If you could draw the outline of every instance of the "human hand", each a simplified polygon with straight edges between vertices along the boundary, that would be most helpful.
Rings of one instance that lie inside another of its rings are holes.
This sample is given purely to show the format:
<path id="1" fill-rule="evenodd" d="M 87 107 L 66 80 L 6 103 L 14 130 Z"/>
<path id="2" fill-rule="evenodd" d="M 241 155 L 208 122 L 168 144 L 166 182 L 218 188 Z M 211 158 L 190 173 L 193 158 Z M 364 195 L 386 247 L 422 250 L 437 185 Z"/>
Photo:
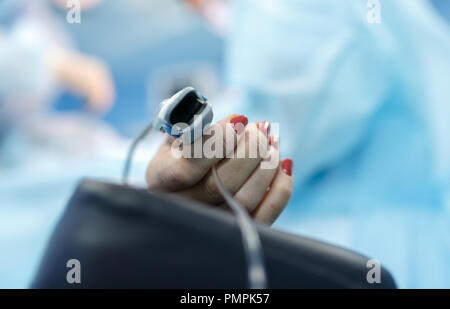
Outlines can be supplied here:
<path id="1" fill-rule="evenodd" d="M 81 54 L 64 50 L 59 50 L 54 52 L 52 59 L 52 67 L 59 82 L 64 86 L 78 94 L 83 96 L 87 99 L 86 103 L 89 108 L 95 112 L 100 113 L 106 113 L 112 107 L 115 97 L 115 90 L 113 81 L 108 67 L 100 60 L 96 58 Z"/>
<path id="2" fill-rule="evenodd" d="M 292 159 L 286 159 L 279 163 L 279 139 L 277 135 L 269 135 L 269 123 L 263 122 L 248 124 L 247 117 L 240 115 L 232 115 L 222 119 L 210 127 L 212 135 L 203 135 L 203 139 L 196 140 L 191 148 L 195 148 L 197 142 L 203 151 L 213 138 L 217 138 L 217 132 L 228 132 L 222 135 L 223 143 L 214 143 L 219 149 L 214 150 L 216 154 L 220 152 L 221 156 L 195 158 L 173 155 L 173 144 L 175 139 L 170 137 L 160 148 L 158 152 L 148 166 L 146 177 L 149 189 L 176 193 L 209 204 L 224 207 L 224 201 L 214 180 L 211 169 L 215 165 L 217 165 L 217 171 L 224 185 L 239 203 L 244 206 L 254 219 L 267 224 L 272 224 L 285 207 L 292 193 L 293 180 L 292 171 Z M 252 149 L 257 150 L 255 155 L 251 155 Z"/>

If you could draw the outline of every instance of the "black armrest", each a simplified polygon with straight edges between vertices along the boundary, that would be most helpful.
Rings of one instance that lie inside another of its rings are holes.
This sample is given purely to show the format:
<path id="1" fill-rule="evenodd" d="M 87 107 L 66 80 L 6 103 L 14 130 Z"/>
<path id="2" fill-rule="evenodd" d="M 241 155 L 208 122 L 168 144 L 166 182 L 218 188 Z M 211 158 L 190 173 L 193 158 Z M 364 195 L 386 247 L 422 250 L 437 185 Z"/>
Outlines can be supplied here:
<path id="1" fill-rule="evenodd" d="M 71 199 L 51 238 L 32 286 L 36 288 L 246 288 L 246 263 L 239 230 L 233 217 L 230 213 L 169 195 L 158 195 L 128 187 L 88 180 L 81 183 Z M 284 233 L 259 225 L 258 229 L 261 236 L 267 269 L 269 288 L 395 288 L 395 283 L 388 271 L 381 269 L 381 284 L 369 284 L 366 279 L 368 258 L 347 250 L 317 241 Z M 81 284 L 69 284 L 66 279 L 67 271 L 66 264 L 69 259 L 78 259 L 81 265 Z"/>

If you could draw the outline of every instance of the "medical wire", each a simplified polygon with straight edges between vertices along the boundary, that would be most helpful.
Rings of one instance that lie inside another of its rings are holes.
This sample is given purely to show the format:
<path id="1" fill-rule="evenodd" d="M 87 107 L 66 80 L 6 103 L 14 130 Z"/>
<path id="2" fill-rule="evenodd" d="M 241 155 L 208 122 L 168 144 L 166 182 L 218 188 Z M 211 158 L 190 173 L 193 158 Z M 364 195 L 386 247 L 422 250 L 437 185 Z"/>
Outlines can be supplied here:
<path id="1" fill-rule="evenodd" d="M 250 289 L 263 289 L 267 288 L 267 279 L 265 266 L 261 241 L 256 227 L 253 223 L 251 218 L 244 208 L 230 193 L 225 187 L 218 174 L 215 164 L 212 169 L 212 173 L 221 195 L 227 203 L 236 217 L 237 223 L 241 233 L 242 240 L 247 262 L 248 285 Z M 122 176 L 122 181 L 124 185 L 128 185 L 128 180 L 133 156 L 138 145 L 153 129 L 153 123 L 150 123 L 141 133 L 138 137 L 134 139 L 127 154 Z"/>

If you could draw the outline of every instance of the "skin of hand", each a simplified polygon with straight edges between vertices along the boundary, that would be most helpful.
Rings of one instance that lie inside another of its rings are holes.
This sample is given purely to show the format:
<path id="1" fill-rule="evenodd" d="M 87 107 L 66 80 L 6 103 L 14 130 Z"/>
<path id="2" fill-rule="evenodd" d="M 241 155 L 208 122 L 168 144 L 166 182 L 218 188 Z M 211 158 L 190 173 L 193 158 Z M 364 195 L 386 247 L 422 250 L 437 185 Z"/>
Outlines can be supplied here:
<path id="1" fill-rule="evenodd" d="M 293 184 L 292 159 L 276 160 L 278 164 L 270 169 L 262 168 L 262 163 L 273 156 L 280 156 L 278 135 L 269 135 L 269 124 L 265 122 L 254 123 L 248 124 L 247 117 L 240 115 L 230 115 L 212 125 L 212 132 L 216 132 L 213 127 L 220 126 L 223 131 L 230 127 L 234 129 L 234 149 L 229 149 L 227 153 L 227 142 L 224 138 L 222 153 L 227 154 L 234 152 L 234 157 L 227 156 L 223 158 L 190 158 L 173 156 L 171 149 L 174 138 L 170 137 L 160 148 L 148 166 L 146 176 L 148 188 L 154 191 L 172 192 L 208 204 L 223 208 L 227 207 L 217 187 L 212 174 L 211 168 L 216 164 L 219 176 L 227 189 L 241 205 L 245 207 L 249 213 L 255 220 L 269 225 L 273 223 L 283 210 L 288 202 L 292 193 Z M 258 141 L 265 141 L 269 148 L 264 151 L 258 151 L 257 157 L 251 157 L 248 152 L 251 147 L 255 147 L 256 139 L 250 138 L 251 134 L 258 137 Z M 208 137 L 204 135 L 202 140 L 203 146 L 213 134 Z M 245 152 L 245 157 L 236 155 Z"/>
<path id="2" fill-rule="evenodd" d="M 65 87 L 77 94 L 87 98 L 87 107 L 93 111 L 100 114 L 106 113 L 112 106 L 115 99 L 115 89 L 113 80 L 110 72 L 106 64 L 99 59 L 89 56 L 66 50 L 58 49 L 53 52 L 53 57 L 51 57 L 51 65 L 57 80 Z"/>

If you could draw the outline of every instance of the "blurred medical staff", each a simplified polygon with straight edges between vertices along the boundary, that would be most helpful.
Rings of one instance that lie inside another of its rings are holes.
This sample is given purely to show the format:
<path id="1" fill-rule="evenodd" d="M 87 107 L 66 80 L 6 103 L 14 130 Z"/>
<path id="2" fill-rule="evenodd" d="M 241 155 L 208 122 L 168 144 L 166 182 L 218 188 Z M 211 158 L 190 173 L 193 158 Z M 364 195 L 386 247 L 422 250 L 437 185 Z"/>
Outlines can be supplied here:
<path id="1" fill-rule="evenodd" d="M 276 225 L 280 228 L 337 243 L 378 259 L 391 270 L 402 288 L 435 287 L 450 288 L 450 100 L 450 27 L 428 0 L 355 1 L 250 0 L 233 2 L 233 27 L 230 31 L 228 57 L 230 83 L 243 94 L 243 100 L 230 107 L 251 117 L 280 123 L 281 146 L 295 161 L 296 182 L 292 201 Z"/>
<path id="2" fill-rule="evenodd" d="M 63 115 L 52 111 L 51 107 L 60 92 L 70 91 L 84 100 L 88 109 L 98 114 L 106 113 L 113 104 L 115 95 L 114 83 L 108 68 L 101 60 L 75 51 L 69 36 L 63 31 L 64 25 L 56 19 L 48 8 L 50 1 L 45 0 L 29 1 L 4 0 L 0 4 L 0 163 L 7 165 L 22 158 L 29 159 L 27 156 L 23 157 L 23 151 L 10 151 L 18 148 L 19 141 L 27 140 L 24 144 L 52 145 L 62 150 L 61 155 L 77 155 L 81 152 L 87 152 L 95 148 L 98 142 L 89 145 L 89 140 L 100 125 L 93 117 L 87 127 L 86 113 L 77 115 Z"/>
<path id="3" fill-rule="evenodd" d="M 26 288 L 33 275 L 47 239 L 75 186 L 82 176 L 110 177 L 119 175 L 126 145 L 111 129 L 100 122 L 98 118 L 85 116 L 87 113 L 56 113 L 50 108 L 58 91 L 69 90 L 84 98 L 89 109 L 97 113 L 106 112 L 114 101 L 114 87 L 108 68 L 98 59 L 76 52 L 65 33 L 57 30 L 63 28 L 53 17 L 44 0 L 0 0 L 0 253 L 0 288 Z"/>
<path id="4" fill-rule="evenodd" d="M 106 112 L 111 106 L 114 100 L 114 86 L 108 69 L 101 60 L 74 51 L 70 40 L 63 31 L 54 30 L 63 28 L 53 17 L 47 7 L 49 1 L 39 0 L 31 2 L 20 0 L 5 0 L 0 3 L 0 121 L 3 126 L 36 116 L 36 112 L 45 110 L 50 105 L 58 89 L 67 89 L 84 98 L 89 108 L 97 112 Z"/>

